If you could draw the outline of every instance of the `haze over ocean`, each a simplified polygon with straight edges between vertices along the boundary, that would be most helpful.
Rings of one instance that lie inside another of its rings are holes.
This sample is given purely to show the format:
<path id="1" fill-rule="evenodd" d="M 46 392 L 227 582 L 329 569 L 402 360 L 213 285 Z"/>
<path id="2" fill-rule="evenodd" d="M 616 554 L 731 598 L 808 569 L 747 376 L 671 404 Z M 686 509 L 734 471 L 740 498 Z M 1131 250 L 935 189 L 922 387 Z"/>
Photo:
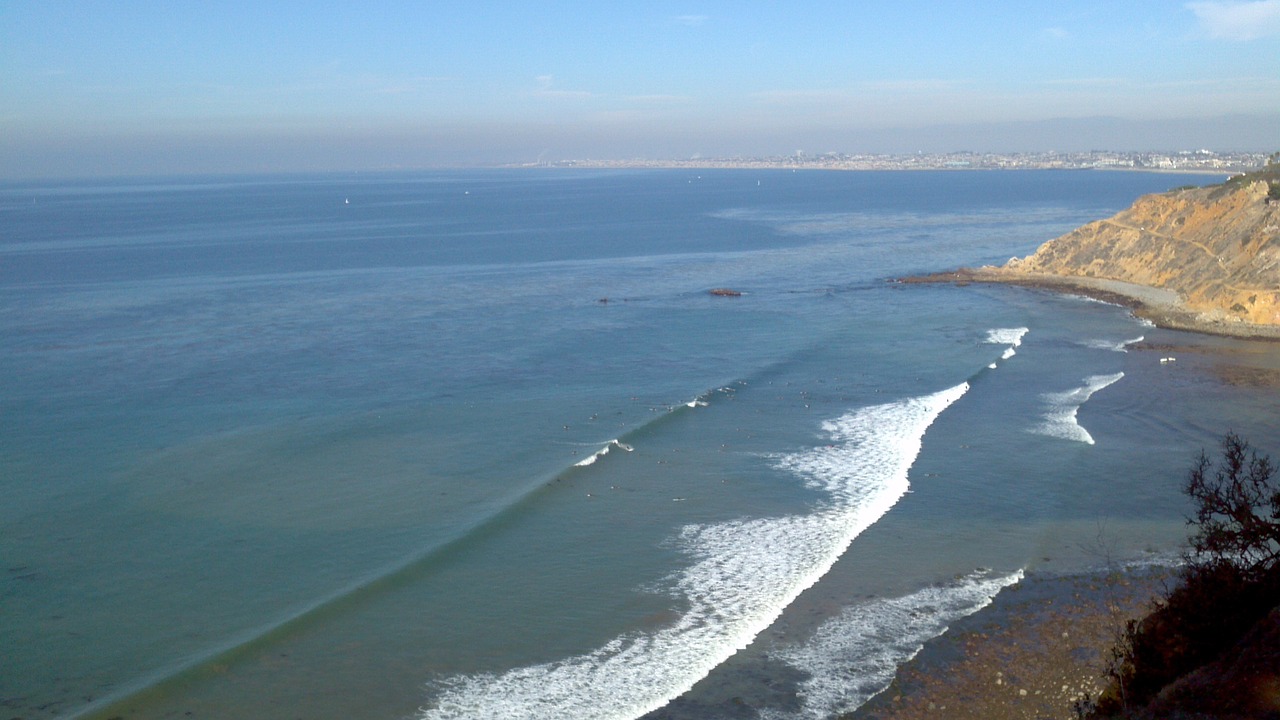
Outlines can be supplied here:
<path id="1" fill-rule="evenodd" d="M 909 1 L 851 3 L 815 0 L 784 5 L 756 0 L 614 4 L 568 0 L 533 5 L 499 0 L 461 4 L 384 0 L 375 7 L 229 2 L 215 4 L 56 3 L 9 0 L 0 11 L 0 179 L 173 174 L 362 171 L 527 164 L 568 160 L 659 160 L 871 153 L 1150 151 L 1272 152 L 1280 130 L 1280 76 L 1265 69 L 1280 66 L 1280 0 L 1209 0 L 1132 3 L 1024 0 L 1016 7 Z"/>
<path id="2" fill-rule="evenodd" d="M 205 716 L 346 718 L 721 717 L 737 697 L 767 718 L 821 717 L 862 703 L 917 646 L 1029 570 L 1092 567 L 1100 535 L 1118 560 L 1160 561 L 1176 551 L 1184 532 L 1179 484 L 1189 461 L 1227 428 L 1262 440 L 1279 436 L 1273 397 L 1223 381 L 1215 366 L 1225 356 L 1248 364 L 1254 344 L 1154 330 L 1110 305 L 1014 288 L 893 285 L 886 277 L 1005 260 L 1149 192 L 1207 180 L 1204 176 L 1072 172 L 894 173 L 477 170 L 23 183 L 0 186 L 0 408 L 0 504 L 5 711 L 24 718 Z M 1194 354 L 1163 365 L 1135 341 L 1201 344 L 1235 354 Z M 740 297 L 711 297 L 714 287 L 738 289 Z"/>

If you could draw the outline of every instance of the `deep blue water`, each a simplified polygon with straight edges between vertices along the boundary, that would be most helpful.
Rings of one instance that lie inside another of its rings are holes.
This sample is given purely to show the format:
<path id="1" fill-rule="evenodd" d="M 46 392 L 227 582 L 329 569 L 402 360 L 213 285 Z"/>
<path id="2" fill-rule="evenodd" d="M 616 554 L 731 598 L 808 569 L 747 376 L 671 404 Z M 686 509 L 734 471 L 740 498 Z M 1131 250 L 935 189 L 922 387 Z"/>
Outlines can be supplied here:
<path id="1" fill-rule="evenodd" d="M 1031 568 L 1072 569 L 1111 559 L 1157 559 L 1177 550 L 1185 509 L 1177 489 L 1191 458 L 1229 428 L 1267 444 L 1279 437 L 1275 394 L 1224 381 L 1223 365 L 1274 366 L 1267 346 L 1154 330 L 1111 305 L 1011 288 L 894 285 L 890 276 L 1005 260 L 1148 193 L 1207 179 L 1119 172 L 857 173 L 758 171 L 557 172 L 525 170 L 56 183 L 0 187 L 0 528 L 6 575 L 0 595 L 0 699 L 16 717 L 402 717 L 734 717 L 739 697 L 765 717 L 823 717 L 863 702 L 918 645 Z M 1132 341 L 1193 348 L 1170 365 Z M 713 287 L 739 289 L 741 298 L 710 297 Z"/>

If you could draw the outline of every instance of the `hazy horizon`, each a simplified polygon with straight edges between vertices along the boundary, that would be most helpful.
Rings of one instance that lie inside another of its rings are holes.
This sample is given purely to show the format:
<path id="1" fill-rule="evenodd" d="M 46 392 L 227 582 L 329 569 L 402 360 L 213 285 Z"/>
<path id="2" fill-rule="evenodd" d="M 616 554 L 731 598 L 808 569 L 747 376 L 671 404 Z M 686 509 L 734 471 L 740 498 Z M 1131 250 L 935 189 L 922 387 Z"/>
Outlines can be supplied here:
<path id="1" fill-rule="evenodd" d="M 859 4 L 812 2 L 784 8 L 765 3 L 658 3 L 633 8 L 564 1 L 534 6 L 497 2 L 422 6 L 390 1 L 368 9 L 332 9 L 292 3 L 195 5 L 10 2 L 0 8 L 0 175 L 12 179 L 65 176 L 361 170 L 526 163 L 570 159 L 651 159 L 839 153 L 1117 151 L 1272 151 L 1280 138 L 1280 78 L 1265 68 L 1280 66 L 1280 0 L 1252 2 L 1028 3 L 998 12 L 924 2 Z"/>

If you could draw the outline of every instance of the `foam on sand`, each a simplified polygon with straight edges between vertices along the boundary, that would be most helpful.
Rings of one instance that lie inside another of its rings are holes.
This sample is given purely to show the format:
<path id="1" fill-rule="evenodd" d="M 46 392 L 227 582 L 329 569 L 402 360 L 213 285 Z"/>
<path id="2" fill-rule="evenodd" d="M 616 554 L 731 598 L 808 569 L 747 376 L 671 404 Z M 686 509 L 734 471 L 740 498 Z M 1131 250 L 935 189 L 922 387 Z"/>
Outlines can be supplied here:
<path id="1" fill-rule="evenodd" d="M 903 597 L 871 599 L 846 609 L 838 616 L 822 624 L 808 642 L 770 654 L 809 675 L 798 694 L 804 704 L 798 712 L 765 712 L 760 716 L 766 720 L 786 718 L 829 718 L 855 709 L 886 688 L 892 680 L 898 667 L 913 658 L 927 641 L 944 633 L 950 624 L 987 606 L 1002 589 L 1021 580 L 1024 572 L 1020 571 L 1005 575 L 977 572 L 949 584 L 929 587 Z"/>
<path id="2" fill-rule="evenodd" d="M 1124 372 L 1110 375 L 1098 375 L 1085 378 L 1085 385 L 1065 392 L 1049 393 L 1042 396 L 1048 406 L 1041 423 L 1034 427 L 1031 431 L 1044 435 L 1090 444 L 1096 443 L 1089 432 L 1078 423 L 1077 416 L 1078 409 L 1096 392 L 1124 378 Z"/>
<path id="3" fill-rule="evenodd" d="M 428 720 L 463 718 L 566 720 L 576 718 L 632 720 L 662 706 L 683 693 L 771 625 L 797 596 L 825 575 L 855 537 L 885 514 L 908 491 L 908 472 L 920 450 L 925 432 L 938 415 L 968 391 L 967 382 L 934 394 L 856 410 L 823 424 L 828 443 L 778 458 L 778 464 L 829 495 L 811 514 L 684 527 L 677 543 L 691 559 L 691 565 L 671 578 L 671 589 L 689 608 L 673 625 L 654 632 L 620 636 L 591 653 L 497 674 L 453 677 L 439 683 L 441 691 L 418 717 Z"/>

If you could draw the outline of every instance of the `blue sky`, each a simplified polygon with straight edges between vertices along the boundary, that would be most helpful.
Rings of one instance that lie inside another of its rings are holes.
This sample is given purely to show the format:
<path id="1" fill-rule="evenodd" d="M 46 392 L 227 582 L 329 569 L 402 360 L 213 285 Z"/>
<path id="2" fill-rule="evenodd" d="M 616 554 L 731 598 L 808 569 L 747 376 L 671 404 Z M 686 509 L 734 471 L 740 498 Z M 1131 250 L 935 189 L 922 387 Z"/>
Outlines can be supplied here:
<path id="1" fill-rule="evenodd" d="M 201 171 L 351 169 L 585 158 L 671 157 L 928 150 L 1159 149 L 1198 148 L 1275 150 L 1280 137 L 1280 0 L 1178 2 L 1095 0 L 982 4 L 958 2 L 466 2 L 298 3 L 3 0 L 0 4 L 0 176 Z"/>

